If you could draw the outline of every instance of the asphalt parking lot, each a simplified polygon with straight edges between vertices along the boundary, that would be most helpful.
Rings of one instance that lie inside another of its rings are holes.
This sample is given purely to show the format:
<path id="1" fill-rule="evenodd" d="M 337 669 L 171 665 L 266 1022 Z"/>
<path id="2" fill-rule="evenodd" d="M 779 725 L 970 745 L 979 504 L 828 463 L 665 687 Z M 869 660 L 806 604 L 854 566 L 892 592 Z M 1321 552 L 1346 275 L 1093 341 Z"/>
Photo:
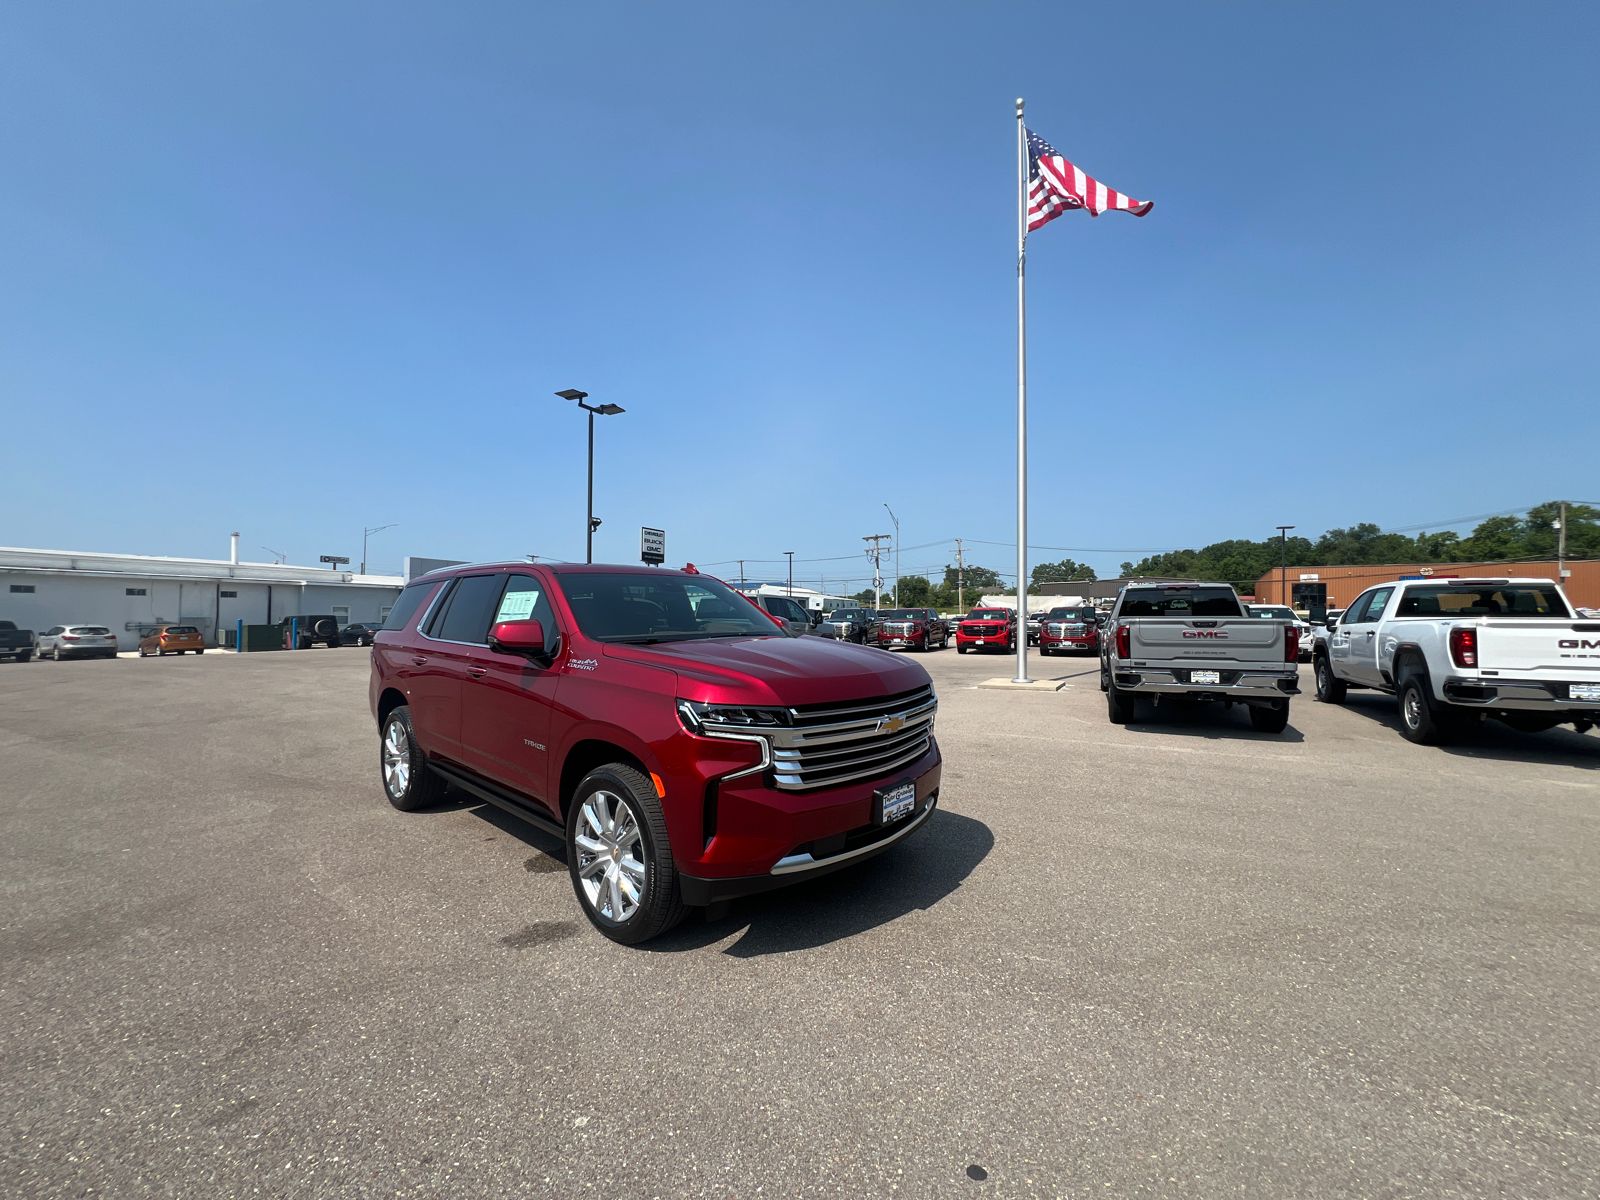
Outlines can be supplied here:
<path id="1" fill-rule="evenodd" d="M 1006 1196 L 1593 1196 L 1600 1187 L 1600 897 L 1600 733 L 1523 736 L 1493 725 L 1467 746 L 1430 750 L 1400 739 L 1388 698 L 1355 695 L 1344 709 L 1297 700 L 1285 735 L 1255 734 L 1243 711 L 1149 712 L 1128 729 L 1110 726 L 1091 660 L 1035 660 L 1037 673 L 1070 681 L 1053 695 L 976 690 L 1010 660 L 948 651 L 922 656 L 941 691 L 942 809 L 919 836 L 877 860 L 626 949 L 591 932 L 576 907 L 556 842 L 475 801 L 405 816 L 383 800 L 366 697 L 367 650 L 0 665 L 0 809 L 4 814 L 4 1191 L 11 1196 Z"/>

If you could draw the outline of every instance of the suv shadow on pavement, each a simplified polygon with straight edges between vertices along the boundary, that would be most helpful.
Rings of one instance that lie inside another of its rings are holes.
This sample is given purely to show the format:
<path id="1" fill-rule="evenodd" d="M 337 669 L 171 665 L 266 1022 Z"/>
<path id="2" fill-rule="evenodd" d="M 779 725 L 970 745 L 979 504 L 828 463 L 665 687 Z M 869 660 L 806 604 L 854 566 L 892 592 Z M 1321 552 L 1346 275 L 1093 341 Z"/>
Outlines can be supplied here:
<path id="1" fill-rule="evenodd" d="M 1417 751 L 1433 750 L 1462 757 L 1600 770 L 1600 733 L 1579 734 L 1569 726 L 1561 726 L 1537 733 L 1522 733 L 1501 722 L 1490 719 L 1478 724 L 1457 741 L 1438 746 L 1416 746 Z M 1383 726 L 1402 742 L 1396 697 L 1375 691 L 1351 691 L 1340 708 Z"/>

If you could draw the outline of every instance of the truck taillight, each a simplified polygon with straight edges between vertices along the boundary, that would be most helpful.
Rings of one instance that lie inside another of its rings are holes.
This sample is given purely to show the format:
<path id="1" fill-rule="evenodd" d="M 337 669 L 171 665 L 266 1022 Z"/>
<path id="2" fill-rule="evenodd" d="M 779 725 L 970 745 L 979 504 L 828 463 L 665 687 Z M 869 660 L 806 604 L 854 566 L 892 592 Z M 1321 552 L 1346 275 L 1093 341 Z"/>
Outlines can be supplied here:
<path id="1" fill-rule="evenodd" d="M 1127 625 L 1119 625 L 1116 631 L 1116 648 L 1118 657 L 1124 659 L 1131 659 L 1131 627 Z"/>
<path id="2" fill-rule="evenodd" d="M 1448 638 L 1451 656 L 1456 665 L 1463 668 L 1476 668 L 1478 664 L 1476 630 L 1469 628 L 1452 629 Z"/>
<path id="3" fill-rule="evenodd" d="M 1286 650 L 1285 661 L 1293 663 L 1298 661 L 1299 654 L 1300 634 L 1298 627 L 1291 625 L 1285 627 L 1285 634 Z"/>

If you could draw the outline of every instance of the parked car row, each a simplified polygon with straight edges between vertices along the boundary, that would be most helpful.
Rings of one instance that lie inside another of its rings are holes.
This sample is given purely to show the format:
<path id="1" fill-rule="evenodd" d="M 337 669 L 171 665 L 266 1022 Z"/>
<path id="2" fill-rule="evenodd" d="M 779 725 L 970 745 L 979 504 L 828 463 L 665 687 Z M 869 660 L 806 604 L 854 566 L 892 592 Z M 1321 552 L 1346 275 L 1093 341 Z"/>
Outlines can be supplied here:
<path id="1" fill-rule="evenodd" d="M 0 620 L 0 657 L 23 663 L 34 657 L 56 660 L 91 657 L 116 657 L 119 651 L 118 638 L 108 626 L 89 624 L 58 624 L 36 635 L 33 631 L 18 629 L 14 622 Z M 346 645 L 371 646 L 379 627 L 356 623 L 340 626 L 332 615 L 285 617 L 280 623 L 286 648 L 308 649 L 319 643 L 331 647 Z M 139 657 L 205 653 L 205 636 L 199 627 L 190 623 L 155 624 L 140 636 L 137 646 Z"/>

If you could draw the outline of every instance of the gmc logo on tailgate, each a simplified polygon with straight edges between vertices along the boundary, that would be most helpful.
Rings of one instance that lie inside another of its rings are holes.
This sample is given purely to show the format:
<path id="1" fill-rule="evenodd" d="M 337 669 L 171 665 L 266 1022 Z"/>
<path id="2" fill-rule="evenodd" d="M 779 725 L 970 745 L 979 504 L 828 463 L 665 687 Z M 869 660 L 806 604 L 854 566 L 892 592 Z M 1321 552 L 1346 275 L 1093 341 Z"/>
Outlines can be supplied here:
<path id="1" fill-rule="evenodd" d="M 1183 630 L 1182 637 L 1190 639 L 1198 639 L 1202 638 L 1217 639 L 1219 638 L 1224 639 L 1228 637 L 1227 632 L 1221 631 Z"/>
<path id="2" fill-rule="evenodd" d="M 1563 639 L 1558 642 L 1558 646 L 1563 649 L 1600 649 L 1600 639 L 1593 640 L 1583 639 Z"/>

